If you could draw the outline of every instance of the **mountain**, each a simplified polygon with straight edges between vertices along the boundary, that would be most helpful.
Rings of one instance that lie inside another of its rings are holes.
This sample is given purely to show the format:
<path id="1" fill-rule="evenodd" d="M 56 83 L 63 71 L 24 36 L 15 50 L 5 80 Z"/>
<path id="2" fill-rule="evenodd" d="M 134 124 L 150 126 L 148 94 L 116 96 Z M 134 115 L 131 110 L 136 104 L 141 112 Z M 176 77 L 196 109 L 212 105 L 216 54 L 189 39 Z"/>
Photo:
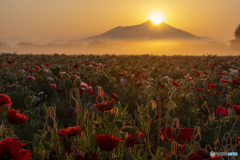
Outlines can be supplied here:
<path id="1" fill-rule="evenodd" d="M 214 39 L 207 37 L 199 37 L 179 29 L 173 27 L 163 22 L 157 25 L 153 24 L 154 23 L 150 20 L 146 21 L 146 22 L 139 25 L 129 26 L 124 27 L 120 26 L 119 26 L 99 35 L 86 38 L 78 40 L 72 41 L 70 42 L 87 42 L 87 43 L 95 41 L 111 42 L 116 41 L 127 41 L 131 40 L 136 41 L 141 41 L 162 40 L 199 40 L 203 41 L 205 40 L 210 41 L 214 40 Z"/>

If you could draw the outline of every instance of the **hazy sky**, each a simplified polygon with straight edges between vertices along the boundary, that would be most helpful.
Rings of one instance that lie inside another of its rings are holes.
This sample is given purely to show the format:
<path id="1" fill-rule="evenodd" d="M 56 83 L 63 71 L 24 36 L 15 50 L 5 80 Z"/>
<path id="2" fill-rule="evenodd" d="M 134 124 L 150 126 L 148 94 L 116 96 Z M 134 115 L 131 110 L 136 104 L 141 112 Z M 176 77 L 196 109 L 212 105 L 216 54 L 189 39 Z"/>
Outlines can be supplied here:
<path id="1" fill-rule="evenodd" d="M 100 34 L 108 30 L 118 26 L 129 26 L 143 23 L 148 20 L 150 15 L 155 12 L 161 14 L 164 18 L 164 22 L 172 26 L 183 30 L 198 36 L 206 36 L 226 41 L 234 38 L 234 32 L 240 21 L 240 0 L 156 0 L 0 0 L 0 38 L 20 37 L 21 38 L 33 41 L 51 41 L 57 39 L 70 40 L 74 40 Z"/>

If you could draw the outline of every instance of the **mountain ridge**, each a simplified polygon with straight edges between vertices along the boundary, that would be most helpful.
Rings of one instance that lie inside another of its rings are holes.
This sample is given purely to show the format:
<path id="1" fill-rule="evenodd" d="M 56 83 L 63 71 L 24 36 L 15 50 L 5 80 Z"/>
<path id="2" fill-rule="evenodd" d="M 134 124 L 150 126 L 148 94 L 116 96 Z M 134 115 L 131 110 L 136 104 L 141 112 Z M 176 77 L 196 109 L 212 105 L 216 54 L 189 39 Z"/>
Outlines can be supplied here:
<path id="1" fill-rule="evenodd" d="M 107 31 L 101 34 L 81 39 L 72 41 L 69 42 L 78 42 L 89 43 L 95 41 L 111 42 L 120 41 L 142 41 L 161 40 L 197 40 L 202 41 L 206 40 L 211 41 L 216 41 L 215 39 L 208 37 L 199 37 L 187 32 L 180 29 L 178 29 L 169 25 L 164 22 L 162 22 L 157 25 L 153 24 L 154 23 L 150 20 L 149 20 L 145 22 L 137 25 L 129 26 L 118 26 Z"/>

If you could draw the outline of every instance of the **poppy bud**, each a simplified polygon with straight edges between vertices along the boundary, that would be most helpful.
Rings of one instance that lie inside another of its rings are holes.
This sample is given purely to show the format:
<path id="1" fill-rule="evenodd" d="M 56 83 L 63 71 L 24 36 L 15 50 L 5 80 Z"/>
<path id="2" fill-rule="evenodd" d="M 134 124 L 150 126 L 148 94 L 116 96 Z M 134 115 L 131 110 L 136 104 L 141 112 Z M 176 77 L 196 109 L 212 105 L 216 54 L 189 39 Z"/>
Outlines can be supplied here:
<path id="1" fill-rule="evenodd" d="M 197 134 L 194 140 L 195 141 L 199 141 L 201 138 L 200 134 Z"/>
<path id="2" fill-rule="evenodd" d="M 52 133 L 48 131 L 45 137 L 46 137 L 46 139 L 50 141 L 52 136 Z"/>
<path id="3" fill-rule="evenodd" d="M 227 144 L 227 140 L 224 138 L 222 141 L 222 146 L 226 146 Z"/>
<path id="4" fill-rule="evenodd" d="M 128 132 L 132 130 L 134 128 L 130 126 L 126 126 L 122 128 L 121 127 L 121 131 L 126 132 Z"/>
<path id="5" fill-rule="evenodd" d="M 113 121 L 115 117 L 115 113 L 112 113 L 108 116 L 107 121 L 108 122 L 112 122 Z"/>
<path id="6" fill-rule="evenodd" d="M 170 158 L 170 160 L 177 160 L 177 158 L 175 154 L 172 154 Z"/>
<path id="7" fill-rule="evenodd" d="M 104 102 L 102 97 L 100 96 L 97 97 L 97 102 L 99 103 L 103 103 Z"/>
<path id="8" fill-rule="evenodd" d="M 117 124 L 117 125 L 120 130 L 123 126 L 123 121 L 122 120 L 118 120 L 114 122 Z"/>
<path id="9" fill-rule="evenodd" d="M 150 115 L 152 119 L 153 118 L 156 116 L 156 108 L 155 108 L 151 111 Z"/>
<path id="10" fill-rule="evenodd" d="M 176 128 L 174 132 L 174 136 L 177 137 L 179 135 L 180 129 L 178 128 Z"/>
<path id="11" fill-rule="evenodd" d="M 76 88 L 80 88 L 81 84 L 81 80 L 80 77 L 77 77 L 75 80 L 74 84 Z"/>
<path id="12" fill-rule="evenodd" d="M 70 103 L 71 107 L 76 108 L 77 107 L 77 103 L 75 98 L 71 98 L 70 101 Z"/>
<path id="13" fill-rule="evenodd" d="M 54 126 L 54 120 L 50 115 L 47 119 L 47 123 L 52 129 Z"/>
<path id="14" fill-rule="evenodd" d="M 171 118 L 174 114 L 174 113 L 173 109 L 170 109 L 169 111 L 169 115 Z"/>

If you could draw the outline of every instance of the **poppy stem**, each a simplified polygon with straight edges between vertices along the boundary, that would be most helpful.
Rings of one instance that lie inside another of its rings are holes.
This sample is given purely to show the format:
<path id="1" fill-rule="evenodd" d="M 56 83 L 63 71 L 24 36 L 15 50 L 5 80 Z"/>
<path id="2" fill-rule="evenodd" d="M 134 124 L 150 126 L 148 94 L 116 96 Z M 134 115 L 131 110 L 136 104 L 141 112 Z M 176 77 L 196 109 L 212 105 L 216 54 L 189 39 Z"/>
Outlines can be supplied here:
<path id="1" fill-rule="evenodd" d="M 106 160 L 106 153 L 104 152 L 107 152 L 102 150 L 103 155 L 101 156 L 103 156 L 102 160 Z"/>
<path id="2" fill-rule="evenodd" d="M 5 126 L 7 126 L 7 122 L 4 112 L 4 108 L 2 104 L 1 106 L 3 119 L 4 119 Z"/>
<path id="3" fill-rule="evenodd" d="M 11 130 L 10 131 L 12 139 L 13 137 L 14 139 L 13 134 L 13 125 L 11 125 Z"/>

